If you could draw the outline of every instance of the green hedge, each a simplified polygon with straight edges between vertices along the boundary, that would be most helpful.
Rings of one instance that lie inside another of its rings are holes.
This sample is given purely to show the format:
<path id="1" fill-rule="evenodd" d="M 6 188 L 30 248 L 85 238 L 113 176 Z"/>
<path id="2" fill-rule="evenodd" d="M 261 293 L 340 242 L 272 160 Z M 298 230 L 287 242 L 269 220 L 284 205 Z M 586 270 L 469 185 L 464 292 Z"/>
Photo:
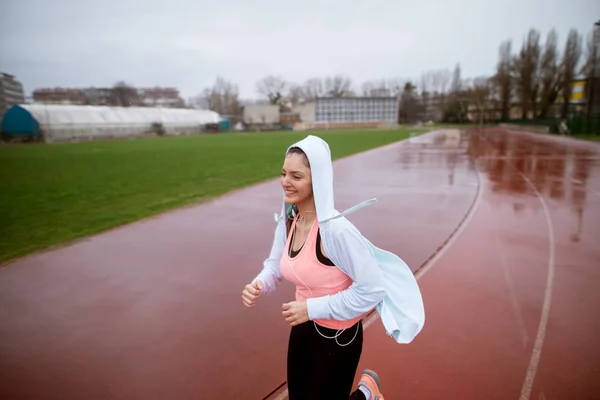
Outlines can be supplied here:
<path id="1" fill-rule="evenodd" d="M 600 135 L 600 117 L 595 117 L 589 118 L 585 116 L 578 115 L 566 119 L 567 125 L 572 135 Z M 502 120 L 501 123 L 505 123 L 521 125 L 542 126 L 547 126 L 550 133 L 557 134 L 559 133 L 559 129 L 562 119 L 541 119 L 522 119 Z"/>

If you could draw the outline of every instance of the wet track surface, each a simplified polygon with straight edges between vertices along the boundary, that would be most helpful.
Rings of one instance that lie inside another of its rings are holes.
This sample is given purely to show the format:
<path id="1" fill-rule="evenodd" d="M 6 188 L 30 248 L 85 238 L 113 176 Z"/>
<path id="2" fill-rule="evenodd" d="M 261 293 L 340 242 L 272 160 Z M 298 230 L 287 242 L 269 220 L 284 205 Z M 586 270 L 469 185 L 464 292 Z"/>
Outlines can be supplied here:
<path id="1" fill-rule="evenodd" d="M 398 345 L 387 338 L 378 319 L 366 329 L 361 368 L 372 368 L 380 374 L 386 399 L 413 398 L 426 399 L 591 398 L 600 391 L 600 353 L 593 339 L 600 336 L 600 226 L 600 152 L 597 146 L 549 140 L 534 135 L 490 129 L 460 134 L 456 131 L 436 132 L 338 161 L 334 165 L 336 184 L 336 208 L 340 211 L 372 196 L 379 202 L 349 217 L 376 245 L 399 254 L 418 274 L 427 310 L 424 331 L 410 345 Z M 200 398 L 261 399 L 285 382 L 285 359 L 289 329 L 280 313 L 280 304 L 293 298 L 293 287 L 286 283 L 252 310 L 241 306 L 240 290 L 259 271 L 269 249 L 275 226 L 272 213 L 280 211 L 281 192 L 277 181 L 270 181 L 200 205 L 174 211 L 78 242 L 66 247 L 17 260 L 0 269 L 0 397 L 14 399 L 196 399 Z M 437 257 L 419 269 L 441 247 Z M 462 221 L 461 230 L 445 243 Z"/>
<path id="2" fill-rule="evenodd" d="M 361 367 L 377 369 L 386 385 L 385 398 L 454 399 L 600 399 L 600 352 L 597 345 L 600 329 L 600 230 L 600 153 L 597 146 L 590 147 L 545 140 L 526 134 L 488 130 L 483 134 L 473 130 L 466 140 L 467 150 L 476 160 L 481 179 L 481 198 L 474 207 L 469 221 L 453 243 L 419 280 L 424 296 L 427 320 L 421 335 L 409 346 L 399 346 L 385 339 L 379 322 L 365 333 L 365 347 Z"/>

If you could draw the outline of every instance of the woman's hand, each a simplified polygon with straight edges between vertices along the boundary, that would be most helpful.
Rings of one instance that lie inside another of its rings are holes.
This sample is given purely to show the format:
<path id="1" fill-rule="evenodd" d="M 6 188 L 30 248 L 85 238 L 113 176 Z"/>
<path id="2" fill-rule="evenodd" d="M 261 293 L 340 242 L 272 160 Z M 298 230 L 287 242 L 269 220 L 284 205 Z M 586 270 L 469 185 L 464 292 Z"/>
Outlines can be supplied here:
<path id="1" fill-rule="evenodd" d="M 287 322 L 292 326 L 298 325 L 303 323 L 309 321 L 309 318 L 307 308 L 307 304 L 305 300 L 300 301 L 291 301 L 293 302 L 283 304 L 282 309 L 282 314 Z"/>
<path id="2" fill-rule="evenodd" d="M 264 286 L 261 280 L 256 280 L 254 283 L 246 285 L 242 293 L 242 298 L 244 305 L 250 308 L 254 306 L 259 297 Z"/>

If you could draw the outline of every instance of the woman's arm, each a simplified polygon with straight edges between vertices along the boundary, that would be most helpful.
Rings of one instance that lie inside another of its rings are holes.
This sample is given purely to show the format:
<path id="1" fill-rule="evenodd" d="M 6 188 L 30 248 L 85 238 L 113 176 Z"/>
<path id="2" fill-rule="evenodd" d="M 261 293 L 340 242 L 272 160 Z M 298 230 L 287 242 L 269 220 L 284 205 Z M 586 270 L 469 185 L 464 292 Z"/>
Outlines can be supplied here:
<path id="1" fill-rule="evenodd" d="M 323 230 L 322 243 L 327 256 L 345 273 L 353 280 L 353 284 L 348 288 L 333 295 L 307 299 L 307 310 L 310 320 L 320 318 L 340 320 L 349 320 L 361 315 L 373 309 L 385 296 L 383 277 L 373 253 L 368 242 L 353 225 L 346 221 L 335 221 L 336 224 Z"/>
<path id="2" fill-rule="evenodd" d="M 275 290 L 278 285 L 283 279 L 283 277 L 280 271 L 280 263 L 286 241 L 285 228 L 285 219 L 278 221 L 273 242 L 269 257 L 264 261 L 262 270 L 251 283 L 253 283 L 257 280 L 261 280 L 264 286 L 262 293 L 267 294 Z"/>

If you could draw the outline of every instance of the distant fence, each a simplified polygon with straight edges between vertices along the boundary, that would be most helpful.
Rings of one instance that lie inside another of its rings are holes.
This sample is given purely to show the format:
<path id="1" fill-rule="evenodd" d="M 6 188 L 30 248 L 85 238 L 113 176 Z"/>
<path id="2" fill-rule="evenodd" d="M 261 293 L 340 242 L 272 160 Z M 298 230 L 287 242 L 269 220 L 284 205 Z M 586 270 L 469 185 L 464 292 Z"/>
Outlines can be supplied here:
<path id="1" fill-rule="evenodd" d="M 73 142 L 114 139 L 126 139 L 140 137 L 191 135 L 205 133 L 206 130 L 204 125 L 186 126 L 165 126 L 160 123 L 154 123 L 149 125 L 145 124 L 134 125 L 128 124 L 104 126 L 96 126 L 68 125 L 64 124 L 60 125 L 46 125 L 42 126 L 40 131 L 42 140 L 46 143 Z"/>
<path id="2" fill-rule="evenodd" d="M 0 132 L 0 142 L 41 142 L 48 143 L 75 142 L 121 139 L 128 139 L 145 137 L 168 136 L 182 136 L 222 132 L 219 124 L 209 124 L 190 126 L 165 126 L 160 123 L 154 123 L 150 125 L 142 124 L 138 126 L 134 126 L 127 124 L 120 126 L 113 124 L 107 127 L 103 126 L 98 126 L 68 125 L 67 124 L 43 125 L 40 130 L 38 136 L 25 133 L 16 133 Z"/>
<path id="3" fill-rule="evenodd" d="M 574 118 L 567 120 L 567 124 L 572 134 L 581 134 L 600 135 L 600 117 L 596 116 L 588 119 L 587 117 L 580 117 Z"/>
<path id="4" fill-rule="evenodd" d="M 600 117 L 575 116 L 564 119 L 517 119 L 500 121 L 500 126 L 501 126 L 513 129 L 526 129 L 531 131 L 558 134 L 560 133 L 560 126 L 563 121 L 565 122 L 571 135 L 600 135 Z"/>

